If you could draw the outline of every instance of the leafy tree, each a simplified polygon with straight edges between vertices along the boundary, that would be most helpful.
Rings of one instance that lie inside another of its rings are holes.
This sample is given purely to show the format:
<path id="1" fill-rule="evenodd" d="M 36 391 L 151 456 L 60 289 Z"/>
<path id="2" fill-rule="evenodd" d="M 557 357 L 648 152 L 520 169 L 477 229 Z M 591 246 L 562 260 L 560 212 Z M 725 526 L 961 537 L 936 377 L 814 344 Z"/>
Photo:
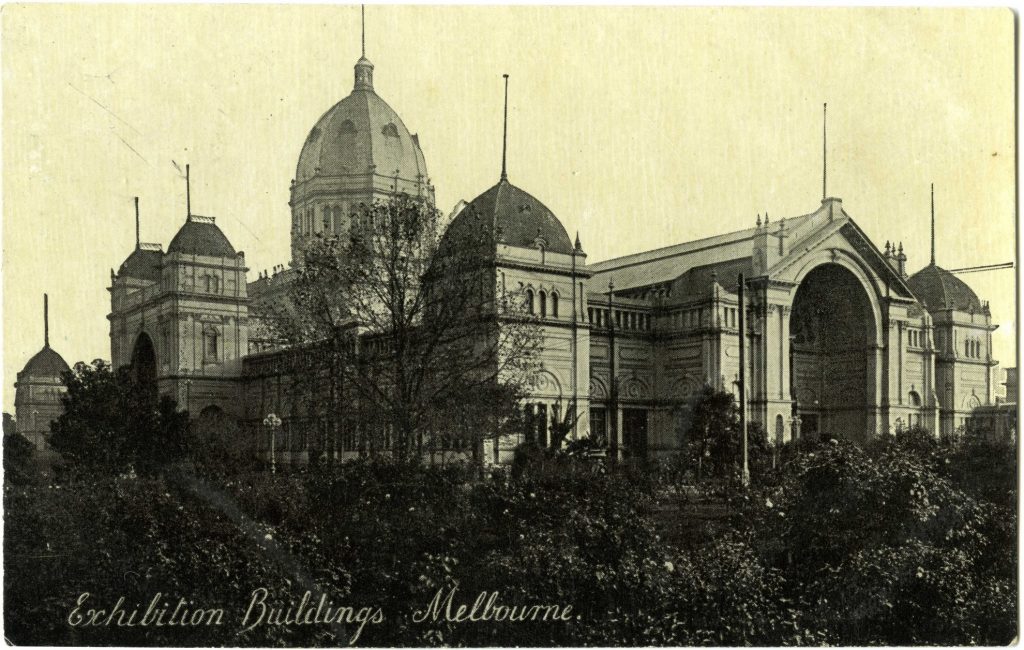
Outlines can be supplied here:
<path id="1" fill-rule="evenodd" d="M 138 382 L 127 367 L 114 371 L 105 361 L 97 359 L 90 364 L 79 362 L 61 377 L 68 391 L 62 398 L 63 413 L 51 426 L 50 445 L 72 470 L 108 474 L 125 472 L 132 468 L 139 473 L 152 473 L 183 457 L 185 450 L 185 434 L 188 423 L 188 413 L 177 411 L 177 405 L 171 398 L 158 396 L 154 386 Z"/>
<path id="2" fill-rule="evenodd" d="M 532 376 L 540 337 L 536 322 L 525 316 L 520 297 L 499 287 L 492 255 L 497 242 L 482 228 L 470 235 L 444 234 L 438 211 L 418 198 L 397 194 L 390 200 L 361 206 L 353 216 L 350 231 L 342 236 L 318 237 L 310 243 L 283 300 L 266 306 L 262 317 L 278 342 L 302 353 L 289 354 L 290 372 L 302 392 L 310 396 L 311 410 L 327 420 L 335 436 L 343 429 L 360 431 L 360 448 L 388 449 L 399 458 L 411 458 L 440 443 L 467 449 L 480 460 L 483 440 L 512 432 L 520 401 Z"/>
<path id="3" fill-rule="evenodd" d="M 739 409 L 731 393 L 706 386 L 697 398 L 693 408 L 693 414 L 685 445 L 686 453 L 699 481 L 704 477 L 726 478 L 734 476 L 739 470 L 742 459 L 742 437 Z M 758 423 L 748 422 L 747 440 L 748 444 L 748 462 L 753 473 L 763 465 L 768 453 L 767 435 Z"/>

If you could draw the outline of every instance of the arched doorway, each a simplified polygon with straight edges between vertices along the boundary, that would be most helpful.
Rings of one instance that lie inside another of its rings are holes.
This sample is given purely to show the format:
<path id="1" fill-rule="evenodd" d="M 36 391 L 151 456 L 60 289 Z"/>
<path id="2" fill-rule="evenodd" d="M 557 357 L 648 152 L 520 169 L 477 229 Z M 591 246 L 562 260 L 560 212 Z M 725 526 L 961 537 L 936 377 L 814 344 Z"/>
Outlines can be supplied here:
<path id="1" fill-rule="evenodd" d="M 848 269 L 838 264 L 828 263 L 812 269 L 804 278 L 797 289 L 790 318 L 792 390 L 796 413 L 801 419 L 801 431 L 804 436 L 824 435 L 861 441 L 867 437 L 868 415 L 874 395 L 873 363 L 869 357 L 874 354 L 873 344 L 876 338 L 875 317 L 869 297 L 859 279 Z"/>
<path id="2" fill-rule="evenodd" d="M 151 339 L 147 333 L 141 332 L 138 337 L 134 346 L 131 359 L 131 373 L 137 383 L 155 390 L 156 386 L 157 364 L 155 348 Z"/>

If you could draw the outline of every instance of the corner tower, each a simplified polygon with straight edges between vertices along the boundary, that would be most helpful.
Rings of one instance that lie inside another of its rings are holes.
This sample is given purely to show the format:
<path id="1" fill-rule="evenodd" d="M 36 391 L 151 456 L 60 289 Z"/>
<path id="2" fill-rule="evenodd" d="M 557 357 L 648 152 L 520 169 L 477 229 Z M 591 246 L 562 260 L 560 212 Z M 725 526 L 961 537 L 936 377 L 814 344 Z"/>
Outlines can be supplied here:
<path id="1" fill-rule="evenodd" d="M 354 85 L 351 93 L 328 110 L 311 130 L 302 148 L 290 188 L 292 263 L 301 264 L 306 244 L 316 235 L 340 235 L 347 232 L 353 215 L 361 204 L 368 204 L 397 192 L 419 197 L 433 204 L 434 195 L 417 135 L 410 133 L 397 113 L 374 91 L 374 65 L 365 57 L 365 35 L 363 54 L 354 67 Z"/>

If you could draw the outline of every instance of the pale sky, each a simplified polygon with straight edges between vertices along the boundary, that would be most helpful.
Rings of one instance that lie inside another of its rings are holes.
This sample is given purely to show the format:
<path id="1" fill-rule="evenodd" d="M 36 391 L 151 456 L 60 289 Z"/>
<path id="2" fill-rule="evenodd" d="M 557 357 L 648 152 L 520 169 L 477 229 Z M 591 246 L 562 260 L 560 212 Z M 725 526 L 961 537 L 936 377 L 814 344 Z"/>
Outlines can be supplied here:
<path id="1" fill-rule="evenodd" d="M 758 212 L 777 219 L 816 210 L 821 196 L 821 107 L 829 102 L 829 190 L 880 248 L 887 240 L 903 241 L 911 273 L 929 262 L 929 182 L 936 183 L 938 265 L 953 268 L 1015 260 L 1013 16 L 1008 9 L 819 9 L 368 6 L 367 55 L 375 65 L 375 88 L 420 138 L 439 206 L 445 212 L 494 185 L 500 172 L 502 73 L 510 74 L 509 177 L 550 207 L 594 261 L 752 226 Z M 133 195 L 141 196 L 142 240 L 167 245 L 185 217 L 185 186 L 171 162 L 191 163 L 193 212 L 213 216 L 256 274 L 289 259 L 288 189 L 302 143 L 320 115 L 350 92 L 359 46 L 358 6 L 214 6 L 6 5 L 3 9 L 3 410 L 13 411 L 15 375 L 43 343 L 42 293 L 50 293 L 51 345 L 70 362 L 108 357 L 109 277 L 134 247 Z M 1015 366 L 1015 271 L 961 275 L 992 308 L 996 359 Z"/>

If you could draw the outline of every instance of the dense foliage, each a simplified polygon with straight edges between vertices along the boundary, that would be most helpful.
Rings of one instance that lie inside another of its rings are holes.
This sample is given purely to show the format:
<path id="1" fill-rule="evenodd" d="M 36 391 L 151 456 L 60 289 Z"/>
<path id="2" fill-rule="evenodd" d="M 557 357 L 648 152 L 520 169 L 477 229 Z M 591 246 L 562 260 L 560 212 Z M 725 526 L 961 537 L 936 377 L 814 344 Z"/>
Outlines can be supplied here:
<path id="1" fill-rule="evenodd" d="M 185 456 L 188 412 L 178 411 L 176 403 L 166 396 L 158 396 L 155 387 L 137 381 L 128 367 L 113 370 L 105 361 L 97 359 L 90 364 L 79 362 L 61 377 L 68 391 L 62 398 L 63 413 L 51 426 L 50 446 L 61 455 L 70 470 L 91 475 L 105 475 L 131 471 L 148 474 L 159 471 L 167 465 Z"/>
<path id="2" fill-rule="evenodd" d="M 5 620 L 8 637 L 16 643 L 154 645 L 332 645 L 417 646 L 1006 644 L 1016 636 L 1016 456 L 1009 444 L 938 440 L 912 432 L 903 432 L 862 449 L 843 442 L 806 443 L 781 450 L 777 470 L 763 465 L 749 491 L 723 483 L 710 493 L 679 484 L 680 473 L 606 462 L 584 443 L 561 451 L 523 447 L 515 468 L 499 469 L 484 479 L 463 466 L 431 467 L 373 457 L 293 475 L 240 470 L 216 481 L 197 477 L 189 463 L 153 476 L 72 476 L 57 484 L 5 485 Z M 110 607 L 123 595 L 126 606 L 144 608 L 158 591 L 171 607 L 182 596 L 197 607 L 224 608 L 223 625 L 206 627 L 87 627 L 68 624 L 77 597 L 88 591 L 95 606 Z M 336 625 L 241 625 L 251 596 L 263 587 L 269 604 L 295 607 L 306 593 L 366 610 L 365 620 Z M 456 619 L 461 605 L 491 619 L 513 606 L 553 606 L 558 620 L 453 621 L 446 610 L 449 596 Z M 710 522 L 703 535 L 682 535 Z"/>

